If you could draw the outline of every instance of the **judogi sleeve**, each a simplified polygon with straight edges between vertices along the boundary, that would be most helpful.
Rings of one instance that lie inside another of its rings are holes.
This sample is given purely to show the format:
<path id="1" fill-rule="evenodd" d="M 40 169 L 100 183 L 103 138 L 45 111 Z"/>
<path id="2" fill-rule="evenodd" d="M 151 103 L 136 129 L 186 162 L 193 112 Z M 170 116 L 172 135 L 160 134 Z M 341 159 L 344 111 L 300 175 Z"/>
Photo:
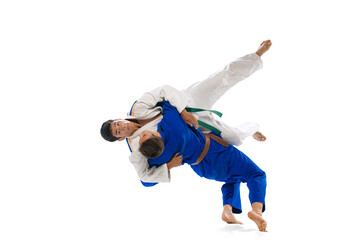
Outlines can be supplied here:
<path id="1" fill-rule="evenodd" d="M 156 167 L 155 166 L 150 168 L 148 163 L 148 159 L 143 156 L 139 151 L 135 151 L 137 152 L 132 152 L 132 153 L 129 158 L 131 163 L 132 163 L 139 177 L 142 182 L 152 183 L 161 182 L 170 182 L 170 172 L 168 169 L 166 164 Z"/>
<path id="2" fill-rule="evenodd" d="M 161 112 L 161 108 L 156 106 L 158 102 L 167 101 L 176 108 L 179 113 L 183 111 L 190 101 L 189 97 L 183 93 L 172 87 L 168 85 L 164 85 L 164 86 L 157 88 L 150 92 L 146 93 L 135 102 L 131 110 L 130 115 L 136 118 L 143 119 L 151 118 L 155 116 Z"/>

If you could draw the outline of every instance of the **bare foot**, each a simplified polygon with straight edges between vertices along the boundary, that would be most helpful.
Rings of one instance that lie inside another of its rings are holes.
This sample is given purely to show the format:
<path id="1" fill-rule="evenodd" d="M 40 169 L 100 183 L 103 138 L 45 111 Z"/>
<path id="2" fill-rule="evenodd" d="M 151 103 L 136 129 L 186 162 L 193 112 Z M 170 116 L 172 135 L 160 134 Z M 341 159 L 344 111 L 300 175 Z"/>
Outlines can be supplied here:
<path id="1" fill-rule="evenodd" d="M 266 137 L 260 132 L 258 131 L 252 135 L 255 140 L 260 141 L 265 141 L 266 139 Z"/>
<path id="2" fill-rule="evenodd" d="M 260 46 L 257 51 L 256 54 L 261 57 L 263 54 L 269 50 L 272 44 L 271 40 L 267 40 L 263 41 L 260 45 Z"/>
<path id="3" fill-rule="evenodd" d="M 230 205 L 224 205 L 224 209 L 222 215 L 222 220 L 229 224 L 243 224 L 243 223 L 237 220 L 232 212 L 232 206 Z"/>
<path id="4" fill-rule="evenodd" d="M 248 217 L 256 223 L 258 227 L 261 232 L 267 232 L 266 228 L 267 226 L 267 222 L 263 219 L 261 214 L 259 214 L 254 211 L 250 211 L 248 214 Z"/>

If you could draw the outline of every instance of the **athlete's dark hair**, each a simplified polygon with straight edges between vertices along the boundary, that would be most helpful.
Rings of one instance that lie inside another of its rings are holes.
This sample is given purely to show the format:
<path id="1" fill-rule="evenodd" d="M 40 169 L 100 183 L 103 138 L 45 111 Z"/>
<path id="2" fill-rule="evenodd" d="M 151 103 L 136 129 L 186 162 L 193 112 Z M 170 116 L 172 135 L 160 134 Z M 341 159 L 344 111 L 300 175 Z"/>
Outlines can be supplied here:
<path id="1" fill-rule="evenodd" d="M 151 137 L 143 142 L 140 147 L 139 150 L 145 157 L 150 159 L 159 157 L 162 153 L 164 150 L 164 144 L 163 139 L 157 136 L 153 135 Z"/>
<path id="2" fill-rule="evenodd" d="M 118 140 L 121 138 L 118 138 L 112 135 L 110 128 L 111 123 L 115 121 L 113 120 L 109 120 L 107 121 L 102 124 L 100 132 L 102 137 L 106 140 L 110 142 L 113 142 Z"/>

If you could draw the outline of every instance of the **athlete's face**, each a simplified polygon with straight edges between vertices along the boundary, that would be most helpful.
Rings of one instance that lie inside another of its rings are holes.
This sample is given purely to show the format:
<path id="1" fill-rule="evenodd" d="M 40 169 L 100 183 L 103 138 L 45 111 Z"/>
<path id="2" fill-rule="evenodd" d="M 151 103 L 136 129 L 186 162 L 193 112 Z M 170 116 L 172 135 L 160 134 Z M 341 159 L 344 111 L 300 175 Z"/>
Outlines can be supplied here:
<path id="1" fill-rule="evenodd" d="M 112 135 L 118 138 L 121 138 L 118 140 L 124 140 L 126 137 L 130 137 L 137 129 L 136 124 L 133 123 L 127 120 L 122 119 L 118 119 L 111 123 L 110 128 Z"/>

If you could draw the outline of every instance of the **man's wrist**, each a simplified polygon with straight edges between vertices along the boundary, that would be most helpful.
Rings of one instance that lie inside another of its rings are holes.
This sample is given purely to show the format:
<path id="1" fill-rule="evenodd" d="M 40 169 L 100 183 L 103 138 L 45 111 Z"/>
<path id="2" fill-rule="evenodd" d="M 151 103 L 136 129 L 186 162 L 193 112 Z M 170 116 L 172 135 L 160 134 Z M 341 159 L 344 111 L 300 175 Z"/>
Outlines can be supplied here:
<path id="1" fill-rule="evenodd" d="M 183 115 L 187 113 L 186 109 L 185 109 L 179 113 L 181 114 L 179 115 Z"/>
<path id="2" fill-rule="evenodd" d="M 172 167 L 171 163 L 169 162 L 167 163 L 166 164 L 169 171 Z"/>

